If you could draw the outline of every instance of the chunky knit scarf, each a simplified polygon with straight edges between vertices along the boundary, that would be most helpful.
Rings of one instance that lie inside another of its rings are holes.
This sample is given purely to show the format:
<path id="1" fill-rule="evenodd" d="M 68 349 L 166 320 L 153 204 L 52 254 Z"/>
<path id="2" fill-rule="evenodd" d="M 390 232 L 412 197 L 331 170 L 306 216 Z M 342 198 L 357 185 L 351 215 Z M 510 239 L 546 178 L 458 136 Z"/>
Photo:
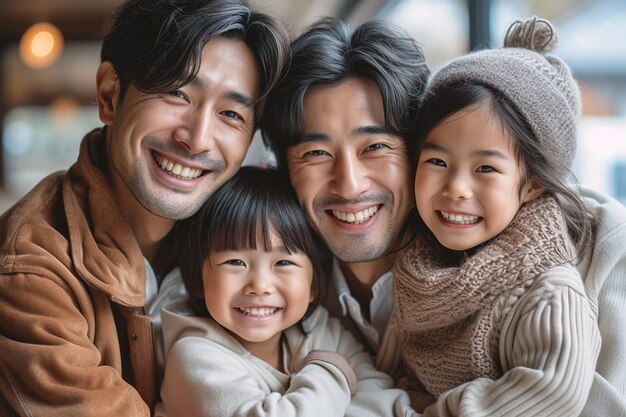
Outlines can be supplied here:
<path id="1" fill-rule="evenodd" d="M 556 265 L 566 263 L 574 258 L 573 251 L 559 207 L 553 197 L 543 196 L 523 206 L 507 229 L 458 266 L 450 267 L 443 264 L 435 249 L 421 237 L 405 249 L 395 267 L 393 292 L 397 310 L 402 352 L 410 373 L 416 376 L 435 397 L 456 386 L 479 377 L 496 378 L 502 374 L 498 358 L 498 344 L 501 327 L 510 309 L 543 272 Z"/>

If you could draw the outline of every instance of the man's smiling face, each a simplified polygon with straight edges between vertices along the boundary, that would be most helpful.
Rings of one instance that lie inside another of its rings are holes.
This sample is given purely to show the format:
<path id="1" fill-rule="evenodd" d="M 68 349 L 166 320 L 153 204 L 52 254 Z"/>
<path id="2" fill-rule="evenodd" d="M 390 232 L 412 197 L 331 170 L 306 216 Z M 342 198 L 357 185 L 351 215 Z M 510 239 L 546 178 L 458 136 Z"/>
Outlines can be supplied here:
<path id="1" fill-rule="evenodd" d="M 304 99 L 304 132 L 299 144 L 288 149 L 287 158 L 290 179 L 310 222 L 323 238 L 334 254 L 342 261 L 352 263 L 373 261 L 387 254 L 397 242 L 407 215 L 413 204 L 413 187 L 405 140 L 392 134 L 385 128 L 382 98 L 378 87 L 373 81 L 360 78 L 350 78 L 338 84 L 327 86 L 315 86 L 308 91 Z"/>
<path id="2" fill-rule="evenodd" d="M 194 213 L 210 195 L 239 169 L 249 146 L 255 125 L 254 104 L 257 98 L 260 84 L 258 67 L 255 56 L 244 42 L 218 37 L 208 42 L 203 49 L 201 65 L 197 76 L 188 84 L 175 91 L 158 93 L 145 93 L 132 86 L 128 87 L 123 101 L 117 105 L 112 125 L 109 146 L 113 182 L 118 198 L 129 200 L 133 197 L 142 207 L 155 215 L 169 219 L 183 219 Z"/>

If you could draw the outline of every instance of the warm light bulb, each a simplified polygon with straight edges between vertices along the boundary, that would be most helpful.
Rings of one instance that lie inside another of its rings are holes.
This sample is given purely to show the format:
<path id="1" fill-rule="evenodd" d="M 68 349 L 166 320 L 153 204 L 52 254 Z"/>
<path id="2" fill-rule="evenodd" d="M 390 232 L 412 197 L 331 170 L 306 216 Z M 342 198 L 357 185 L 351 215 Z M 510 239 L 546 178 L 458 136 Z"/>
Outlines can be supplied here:
<path id="1" fill-rule="evenodd" d="M 41 69 L 51 65 L 57 60 L 61 53 L 63 48 L 63 38 L 61 33 L 54 25 L 47 23 L 39 23 L 32 26 L 25 32 L 20 41 L 20 55 L 24 63 L 31 68 Z"/>
<path id="2" fill-rule="evenodd" d="M 31 50 L 34 55 L 40 57 L 45 57 L 53 51 L 55 43 L 53 36 L 49 32 L 43 31 L 36 34 L 33 38 L 31 45 Z"/>

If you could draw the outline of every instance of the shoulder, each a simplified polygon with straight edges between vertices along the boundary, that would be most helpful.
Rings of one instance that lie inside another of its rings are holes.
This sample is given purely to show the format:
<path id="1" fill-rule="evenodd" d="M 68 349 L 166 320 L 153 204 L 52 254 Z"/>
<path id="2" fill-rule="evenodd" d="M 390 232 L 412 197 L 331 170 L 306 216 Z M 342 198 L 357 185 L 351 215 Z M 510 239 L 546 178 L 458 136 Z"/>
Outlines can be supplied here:
<path id="1" fill-rule="evenodd" d="M 302 331 L 296 326 L 292 326 L 287 332 L 288 336 L 293 343 L 297 338 L 302 340 L 298 344 L 304 342 L 307 351 L 315 349 L 333 350 L 337 351 L 345 340 L 353 336 L 344 328 L 339 319 L 330 316 L 327 309 L 322 306 L 318 306 L 301 324 Z"/>
<path id="2" fill-rule="evenodd" d="M 341 326 L 338 319 L 334 317 L 330 317 L 328 310 L 323 306 L 319 305 L 311 313 L 306 319 L 302 321 L 301 326 L 302 329 L 307 338 L 315 338 L 315 339 L 332 337 L 333 335 L 337 335 Z"/>
<path id="3" fill-rule="evenodd" d="M 184 299 L 168 305 L 162 309 L 161 314 L 163 332 L 164 354 L 167 358 L 171 350 L 176 346 L 179 351 L 184 345 L 185 349 L 198 350 L 211 349 L 226 350 L 231 351 L 237 355 L 246 356 L 248 353 L 235 338 L 228 333 L 217 323 L 209 317 L 196 316 L 187 305 Z"/>
<path id="4" fill-rule="evenodd" d="M 61 184 L 64 173 L 60 172 L 51 175 L 44 179 L 24 197 L 0 217 L 0 244 L 2 248 L 2 257 L 1 264 L 3 268 L 9 264 L 19 266 L 22 255 L 35 256 L 39 247 L 52 247 L 56 245 L 64 246 L 61 242 L 66 242 L 67 238 L 62 231 L 66 229 L 63 225 L 65 221 L 63 214 L 62 188 Z M 52 251 L 53 256 L 57 251 Z M 32 263 L 32 258 L 27 263 Z"/>
<path id="5" fill-rule="evenodd" d="M 540 275 L 533 284 L 513 305 L 503 330 L 519 320 L 531 317 L 535 320 L 545 320 L 560 311 L 574 309 L 584 311 L 586 315 L 593 316 L 592 312 L 582 279 L 576 268 L 569 263 L 551 268 Z"/>
<path id="6" fill-rule="evenodd" d="M 624 285 L 621 278 L 626 270 L 626 207 L 616 200 L 588 188 L 582 187 L 581 194 L 594 221 L 594 240 L 592 250 L 585 255 L 577 267 L 584 279 L 590 295 L 598 298 L 606 280 L 613 278 L 619 281 L 620 285 Z"/>
<path id="7" fill-rule="evenodd" d="M 570 290 L 580 294 L 581 296 L 586 297 L 583 281 L 577 269 L 570 263 L 558 265 L 547 270 L 539 276 L 535 283 L 531 288 L 531 292 L 539 292 L 570 291 Z"/>

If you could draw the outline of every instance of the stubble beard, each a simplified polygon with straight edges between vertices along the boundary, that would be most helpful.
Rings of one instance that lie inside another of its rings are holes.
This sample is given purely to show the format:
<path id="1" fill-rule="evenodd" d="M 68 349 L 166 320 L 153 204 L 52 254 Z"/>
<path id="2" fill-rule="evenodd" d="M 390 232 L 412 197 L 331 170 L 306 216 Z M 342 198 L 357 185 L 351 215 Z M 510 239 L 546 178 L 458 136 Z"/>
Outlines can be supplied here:
<path id="1" fill-rule="evenodd" d="M 145 209 L 156 216 L 173 220 L 181 220 L 189 217 L 195 213 L 201 206 L 208 195 L 201 198 L 197 198 L 197 201 L 186 201 L 182 202 L 167 195 L 161 195 L 155 192 L 148 187 L 150 172 L 149 168 L 145 164 L 131 163 L 127 161 L 128 155 L 114 152 L 113 145 L 114 141 L 124 140 L 115 136 L 115 131 L 111 131 L 111 142 L 109 145 L 109 153 L 111 160 L 111 165 L 136 201 Z M 145 161 L 148 165 L 152 161 Z M 143 139 L 153 141 L 156 139 Z M 148 156 L 152 159 L 152 154 Z"/>
<path id="2" fill-rule="evenodd" d="M 313 210 L 316 220 L 314 227 L 322 238 L 334 256 L 343 262 L 352 263 L 371 262 L 383 257 L 391 251 L 398 235 L 399 230 L 395 230 L 394 225 L 389 223 L 380 237 L 373 236 L 375 231 L 356 234 L 343 233 L 328 220 L 325 209 L 328 205 L 347 203 L 347 200 L 337 198 L 325 200 L 313 201 Z M 353 203 L 369 201 L 375 203 L 383 203 L 389 206 L 393 205 L 393 199 L 390 193 L 377 193 L 349 202 Z"/>

